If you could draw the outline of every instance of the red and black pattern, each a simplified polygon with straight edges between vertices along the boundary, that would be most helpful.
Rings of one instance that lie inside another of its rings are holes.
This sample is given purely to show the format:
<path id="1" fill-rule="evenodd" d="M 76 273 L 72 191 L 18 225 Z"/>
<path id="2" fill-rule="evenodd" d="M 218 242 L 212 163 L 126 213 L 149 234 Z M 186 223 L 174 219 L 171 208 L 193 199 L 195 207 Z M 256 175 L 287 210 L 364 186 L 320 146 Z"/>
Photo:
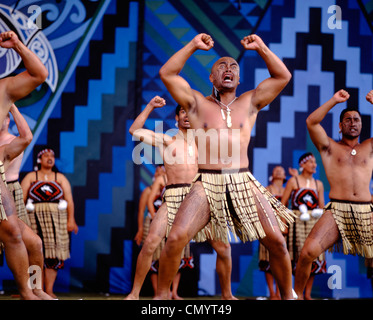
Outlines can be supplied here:
<path id="1" fill-rule="evenodd" d="M 304 188 L 300 188 L 296 190 L 295 189 L 292 199 L 292 206 L 293 210 L 297 210 L 301 204 L 305 204 L 307 206 L 308 210 L 311 210 L 317 207 L 318 207 L 318 196 L 317 191 L 313 189 Z"/>
<path id="2" fill-rule="evenodd" d="M 36 202 L 56 202 L 60 199 L 63 198 L 63 190 L 59 184 L 55 181 L 35 181 L 37 182 L 33 183 L 29 191 L 29 198 L 30 198 Z"/>

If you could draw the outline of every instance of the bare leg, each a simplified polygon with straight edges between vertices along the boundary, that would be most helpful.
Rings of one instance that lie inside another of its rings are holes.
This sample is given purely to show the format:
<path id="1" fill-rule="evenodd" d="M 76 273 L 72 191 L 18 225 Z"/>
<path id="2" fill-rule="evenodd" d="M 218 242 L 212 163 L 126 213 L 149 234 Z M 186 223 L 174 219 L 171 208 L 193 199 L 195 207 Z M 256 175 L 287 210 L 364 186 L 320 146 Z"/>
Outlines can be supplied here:
<path id="1" fill-rule="evenodd" d="M 45 292 L 49 295 L 54 298 L 57 298 L 53 291 L 54 284 L 57 276 L 57 270 L 56 270 L 49 268 L 45 268 L 44 270 Z"/>
<path id="2" fill-rule="evenodd" d="M 260 221 L 267 236 L 259 241 L 269 250 L 269 261 L 272 273 L 278 285 L 282 299 L 293 299 L 292 288 L 292 273 L 290 257 L 287 249 L 285 240 L 280 229 L 277 224 L 277 221 L 270 205 L 260 193 L 254 191 L 259 198 L 268 216 L 268 219 L 261 207 L 256 198 L 255 199 L 258 211 Z M 270 219 L 271 223 L 267 220 Z"/>
<path id="3" fill-rule="evenodd" d="M 303 299 L 303 292 L 310 275 L 312 262 L 322 253 L 332 246 L 339 239 L 340 235 L 336 224 L 331 212 L 327 210 L 321 217 L 312 229 L 306 240 L 301 252 L 296 268 L 295 276 L 294 289 L 297 294 L 299 299 Z"/>
<path id="4" fill-rule="evenodd" d="M 231 289 L 231 277 L 232 267 L 231 252 L 231 248 L 230 244 L 226 244 L 221 241 L 209 240 L 208 241 L 217 254 L 216 265 L 216 269 L 219 279 L 222 291 L 222 300 L 237 300 L 233 295 Z"/>
<path id="5" fill-rule="evenodd" d="M 182 203 L 177 213 L 165 246 L 161 254 L 158 278 L 158 290 L 155 299 L 166 300 L 169 298 L 169 292 L 173 279 L 177 272 L 180 264 L 181 255 L 183 249 L 194 236 L 200 230 L 210 221 L 210 211 L 208 202 L 203 188 L 200 182 L 196 182 L 193 186 L 191 190 Z"/>
<path id="6" fill-rule="evenodd" d="M 172 289 L 171 298 L 175 300 L 183 300 L 178 294 L 178 289 L 180 281 L 181 275 L 181 273 L 179 272 L 177 272 L 172 283 Z"/>
<path id="7" fill-rule="evenodd" d="M 130 293 L 124 300 L 138 300 L 140 292 L 147 274 L 151 266 L 153 254 L 158 246 L 166 235 L 167 217 L 167 207 L 165 202 L 158 210 L 150 226 L 149 233 L 137 258 L 136 271 L 133 285 L 132 289 Z"/>
<path id="8" fill-rule="evenodd" d="M 308 280 L 306 284 L 305 290 L 304 293 L 304 299 L 307 300 L 312 300 L 311 295 L 314 279 L 315 275 L 311 275 Z"/>
<path id="9" fill-rule="evenodd" d="M 281 299 L 280 295 L 277 289 L 278 289 L 278 287 L 271 272 L 265 272 L 265 277 L 267 285 L 269 289 L 270 296 L 269 297 L 270 300 L 277 300 Z"/>
<path id="10" fill-rule="evenodd" d="M 42 241 L 38 235 L 20 219 L 18 219 L 18 225 L 20 229 L 23 241 L 26 247 L 28 255 L 29 261 L 29 266 L 35 266 L 39 267 L 42 275 L 43 271 L 44 261 L 42 245 Z M 43 300 L 49 300 L 54 299 L 47 294 L 40 288 L 33 288 L 33 293 Z"/>
<path id="11" fill-rule="evenodd" d="M 37 300 L 39 299 L 28 286 L 29 274 L 28 275 L 29 262 L 26 248 L 22 239 L 21 232 L 18 223 L 14 202 L 9 192 L 6 188 L 2 180 L 0 180 L 1 198 L 8 220 L 1 221 L 0 226 L 0 239 L 4 244 L 4 249 L 7 263 L 14 277 L 22 299 L 29 300 Z"/>
<path id="12" fill-rule="evenodd" d="M 155 297 L 157 290 L 157 285 L 158 277 L 157 273 L 152 272 L 150 275 L 150 278 L 154 294 Z"/>

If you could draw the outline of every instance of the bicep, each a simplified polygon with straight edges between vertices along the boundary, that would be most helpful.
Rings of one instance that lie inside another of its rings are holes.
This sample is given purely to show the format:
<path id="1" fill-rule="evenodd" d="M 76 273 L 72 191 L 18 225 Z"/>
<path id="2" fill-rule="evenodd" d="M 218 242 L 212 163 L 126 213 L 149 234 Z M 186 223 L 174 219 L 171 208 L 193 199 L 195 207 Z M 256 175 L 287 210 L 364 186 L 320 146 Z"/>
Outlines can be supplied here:
<path id="1" fill-rule="evenodd" d="M 35 78 L 30 75 L 28 71 L 24 71 L 19 74 L 13 77 L 10 77 L 8 82 L 7 83 L 7 94 L 9 98 L 12 102 L 14 102 L 26 96 L 34 90 L 39 84 L 40 83 L 35 80 Z"/>
<path id="2" fill-rule="evenodd" d="M 253 105 L 260 110 L 273 101 L 280 93 L 284 88 L 288 82 L 282 79 L 278 79 L 270 77 L 264 80 L 253 90 L 252 101 L 252 105 Z"/>
<path id="3" fill-rule="evenodd" d="M 10 143 L 6 145 L 4 153 L 5 157 L 10 161 L 11 161 L 21 154 L 25 149 L 28 145 L 27 141 L 26 140 L 19 137 L 15 137 Z"/>
<path id="4" fill-rule="evenodd" d="M 189 108 L 195 104 L 195 100 L 194 91 L 186 80 L 179 75 L 174 75 L 170 76 L 162 77 L 162 80 L 166 87 L 169 92 L 175 101 L 187 111 L 189 110 Z"/>
<path id="5" fill-rule="evenodd" d="M 71 186 L 67 178 L 61 174 L 60 178 L 61 180 L 61 184 L 64 194 L 64 199 L 69 202 L 71 201 L 72 202 L 73 200 Z M 60 175 L 59 173 L 58 175 Z"/>
<path id="6" fill-rule="evenodd" d="M 330 139 L 321 124 L 317 123 L 318 124 L 307 124 L 307 128 L 311 139 L 314 144 L 319 151 L 328 148 L 330 145 Z"/>
<path id="7" fill-rule="evenodd" d="M 162 144 L 163 144 L 164 138 L 164 134 L 162 133 L 155 133 L 154 131 L 146 129 L 138 129 L 134 131 L 133 136 L 137 138 L 138 140 L 147 144 L 150 145 L 158 147 Z"/>

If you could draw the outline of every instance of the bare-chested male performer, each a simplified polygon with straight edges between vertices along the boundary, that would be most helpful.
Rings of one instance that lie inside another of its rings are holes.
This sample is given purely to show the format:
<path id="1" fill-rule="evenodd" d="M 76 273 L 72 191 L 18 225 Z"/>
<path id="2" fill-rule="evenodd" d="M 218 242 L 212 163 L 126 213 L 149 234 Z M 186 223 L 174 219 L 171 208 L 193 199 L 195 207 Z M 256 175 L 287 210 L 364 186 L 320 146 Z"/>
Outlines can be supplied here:
<path id="1" fill-rule="evenodd" d="M 160 77 L 174 99 L 187 112 L 191 127 L 195 130 L 198 151 L 205 150 L 205 157 L 199 157 L 199 173 L 194 180 L 193 187 L 180 206 L 160 259 L 160 263 L 157 299 L 167 299 L 167 294 L 173 277 L 177 271 L 179 258 L 183 247 L 203 228 L 210 222 L 213 239 L 229 242 L 229 230 L 243 241 L 259 239 L 269 250 L 271 269 L 278 284 L 283 299 L 292 299 L 292 280 L 290 259 L 281 230 L 285 229 L 285 222 L 293 222 L 292 213 L 252 176 L 248 169 L 249 163 L 247 152 L 252 130 L 258 113 L 261 109 L 274 100 L 291 79 L 291 74 L 283 63 L 264 43 L 258 35 L 245 36 L 240 42 L 245 50 L 255 50 L 263 59 L 267 66 L 270 76 L 253 89 L 237 97 L 236 90 L 239 83 L 240 71 L 237 61 L 230 57 L 222 57 L 215 62 L 211 71 L 210 80 L 213 85 L 213 94 L 206 97 L 199 92 L 191 88 L 187 81 L 179 75 L 187 60 L 198 50 L 210 50 L 214 43 L 208 34 L 199 34 L 170 58 L 160 70 Z M 205 146 L 200 143 L 201 133 L 205 133 Z M 211 140 L 207 135 L 212 135 Z"/>
<path id="2" fill-rule="evenodd" d="M 18 217 L 18 225 L 20 229 L 23 241 L 26 247 L 28 255 L 29 266 L 37 266 L 42 271 L 44 267 L 44 262 L 42 241 L 38 235 L 30 228 L 31 224 L 25 206 L 22 188 L 19 182 L 19 171 L 22 161 L 24 150 L 32 142 L 33 135 L 26 121 L 14 103 L 9 110 L 12 115 L 19 134 L 18 137 L 9 132 L 9 128 L 10 118 L 9 113 L 6 117 L 0 130 L 0 161 L 3 162 L 7 187 L 15 203 L 16 210 Z M 41 283 L 34 285 L 33 293 L 42 299 L 49 300 L 54 299 L 43 291 Z"/>
<path id="3" fill-rule="evenodd" d="M 6 186 L 4 181 L 0 178 L 0 190 L 1 194 L 0 207 L 0 241 L 4 243 L 5 256 L 8 265 L 14 277 L 22 299 L 39 299 L 29 287 L 28 282 L 29 277 L 28 270 L 29 264 L 26 247 L 22 239 L 21 232 L 18 223 L 18 219 L 14 202 Z M 20 55 L 26 70 L 12 77 L 7 77 L 0 80 L 0 123 L 2 124 L 10 109 L 14 102 L 26 96 L 30 93 L 37 87 L 44 82 L 48 75 L 48 71 L 37 56 L 24 45 L 13 31 L 8 31 L 0 34 L 0 46 L 5 49 L 14 50 Z"/>
<path id="4" fill-rule="evenodd" d="M 164 202 L 158 210 L 150 226 L 149 233 L 145 241 L 142 249 L 138 257 L 134 282 L 132 290 L 126 299 L 139 299 L 139 295 L 142 285 L 151 265 L 152 257 L 156 249 L 162 240 L 168 233 L 173 223 L 175 215 L 179 207 L 186 195 L 190 190 L 191 184 L 198 171 L 198 152 L 195 144 L 194 135 L 187 131 L 190 127 L 188 118 L 184 109 L 178 105 L 175 116 L 178 126 L 177 134 L 172 137 L 163 133 L 159 133 L 143 128 L 146 120 L 154 108 L 159 108 L 164 106 L 166 102 L 163 98 L 156 96 L 149 103 L 136 119 L 129 130 L 132 135 L 147 144 L 158 147 L 165 167 L 167 179 L 164 196 Z M 202 234 L 195 241 L 208 241 L 217 253 L 216 269 L 219 277 L 222 291 L 222 299 L 235 299 L 231 291 L 231 273 L 232 267 L 230 245 L 219 241 L 212 241 L 206 235 Z M 182 250 L 178 258 L 180 264 Z M 189 240 L 184 246 L 188 244 Z"/>
<path id="5" fill-rule="evenodd" d="M 339 246 L 338 240 L 342 240 L 344 254 L 357 254 L 369 258 L 373 258 L 373 206 L 371 201 L 370 184 L 373 166 L 373 137 L 359 143 L 359 138 L 362 128 L 362 121 L 360 113 L 355 109 L 348 108 L 341 111 L 339 126 L 342 138 L 338 143 L 329 137 L 320 123 L 334 106 L 349 99 L 349 93 L 344 90 L 338 90 L 333 97 L 309 115 L 306 121 L 308 130 L 314 144 L 320 153 L 330 188 L 329 195 L 330 201 L 324 209 L 324 213 L 313 228 L 306 240 L 299 259 L 296 270 L 294 287 L 299 299 L 303 299 L 303 292 L 310 273 L 312 261 L 323 252 L 334 245 Z M 367 94 L 366 99 L 373 104 L 373 90 Z"/>

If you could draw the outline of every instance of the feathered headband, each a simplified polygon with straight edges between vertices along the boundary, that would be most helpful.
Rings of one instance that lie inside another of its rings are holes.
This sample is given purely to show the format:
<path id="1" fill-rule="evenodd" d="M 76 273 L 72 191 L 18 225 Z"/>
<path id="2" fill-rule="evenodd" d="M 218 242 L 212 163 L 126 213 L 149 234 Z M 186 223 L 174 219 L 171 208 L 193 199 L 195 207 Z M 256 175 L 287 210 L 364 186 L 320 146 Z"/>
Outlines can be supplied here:
<path id="1" fill-rule="evenodd" d="M 42 150 L 37 154 L 37 163 L 40 163 L 40 159 L 43 154 L 47 152 L 49 152 L 53 154 L 54 157 L 54 151 L 52 149 L 46 148 Z"/>

